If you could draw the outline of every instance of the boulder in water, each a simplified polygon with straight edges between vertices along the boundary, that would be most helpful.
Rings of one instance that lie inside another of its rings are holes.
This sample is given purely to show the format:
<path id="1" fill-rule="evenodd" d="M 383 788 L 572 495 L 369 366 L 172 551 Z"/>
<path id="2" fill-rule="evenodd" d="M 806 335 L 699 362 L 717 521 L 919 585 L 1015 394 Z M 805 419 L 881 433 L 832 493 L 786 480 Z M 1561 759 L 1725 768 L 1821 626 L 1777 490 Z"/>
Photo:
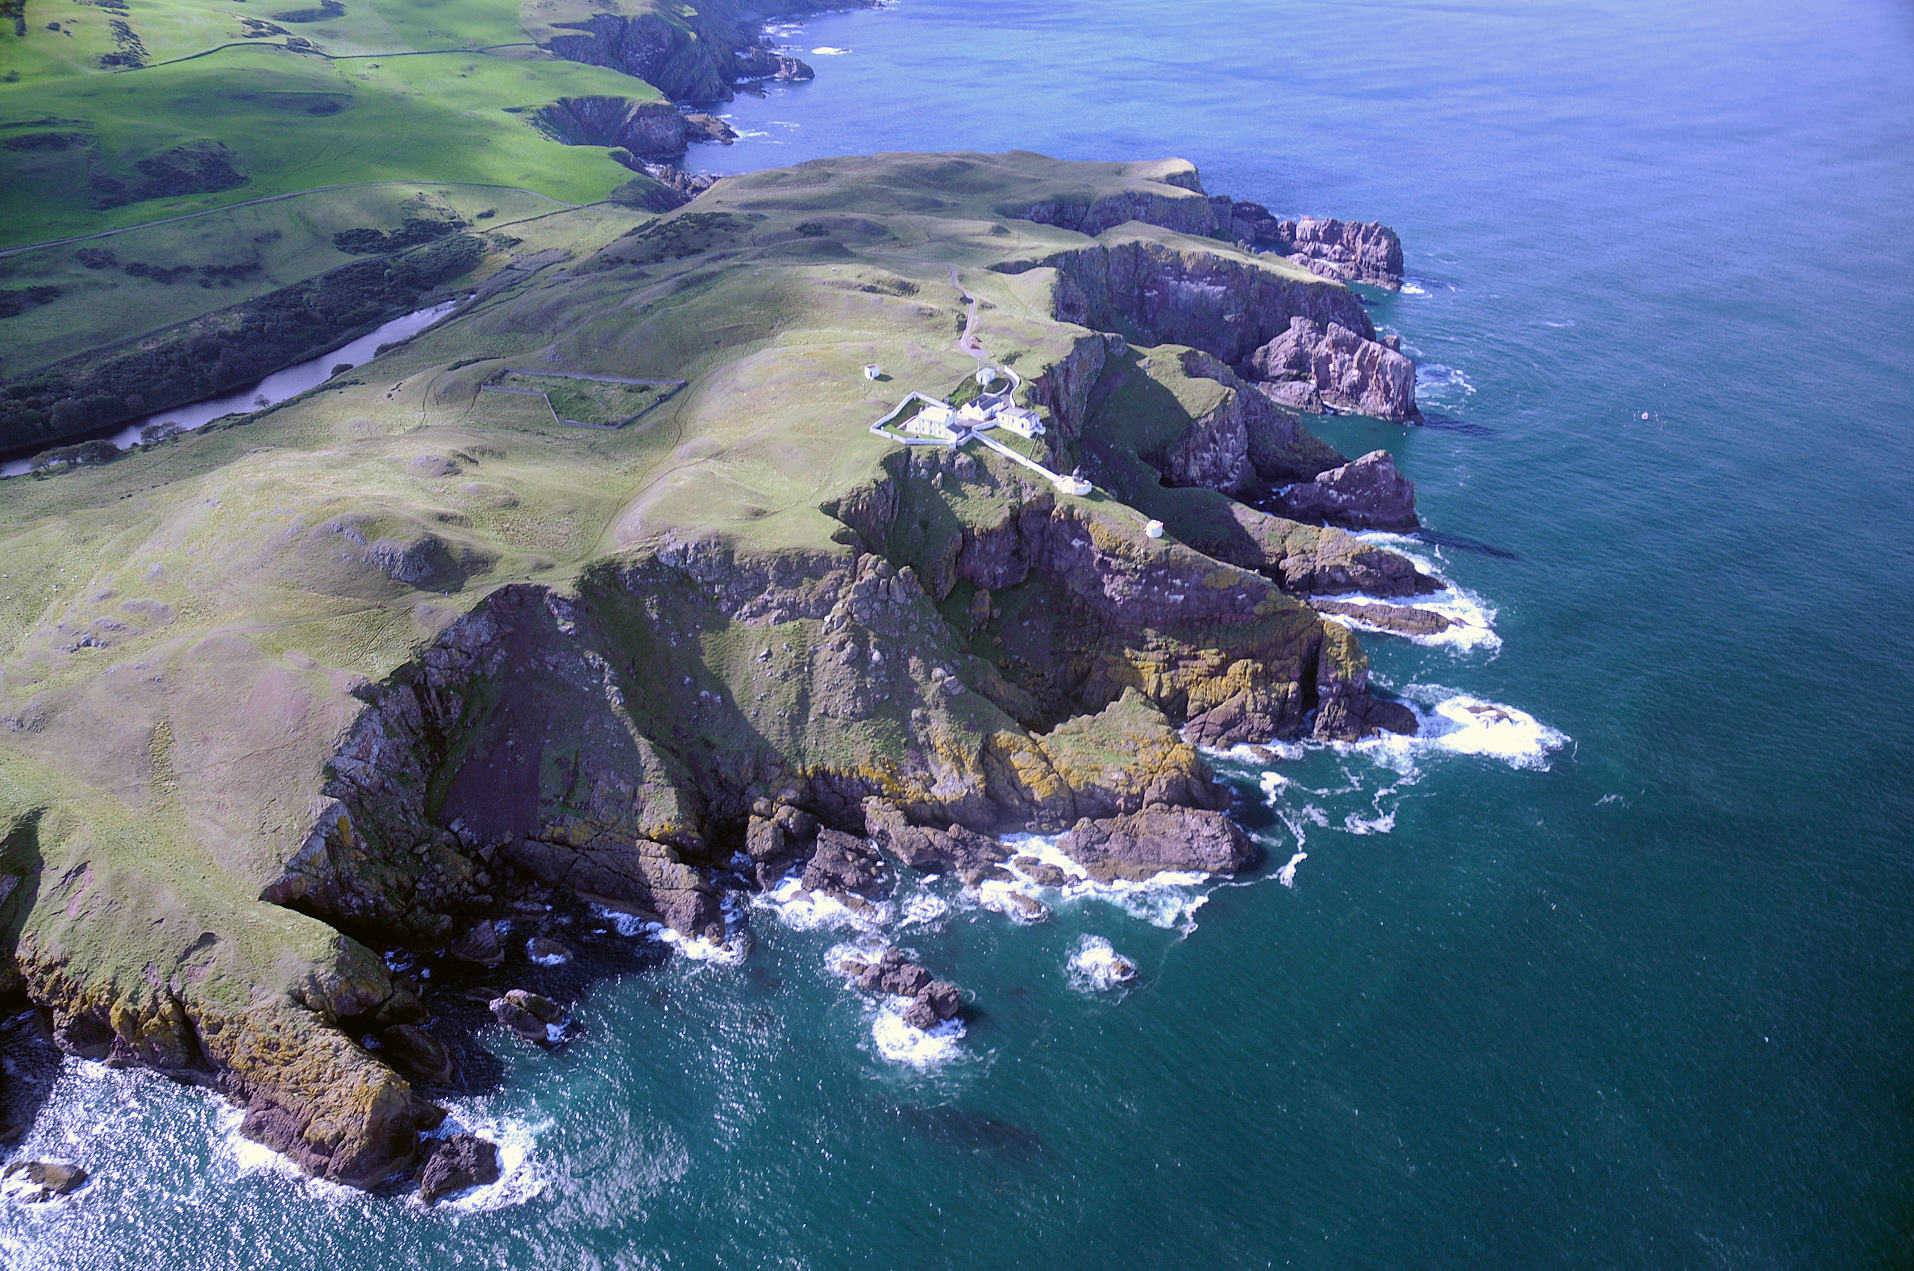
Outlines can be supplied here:
<path id="1" fill-rule="evenodd" d="M 552 1039 L 547 1025 L 557 1023 L 562 1017 L 562 1009 L 549 998 L 521 989 L 513 989 L 488 1003 L 490 1011 L 497 1020 L 526 1040 L 539 1044 L 547 1044 Z"/>
<path id="2" fill-rule="evenodd" d="M 469 1188 L 496 1182 L 501 1176 L 498 1147 L 492 1142 L 471 1134 L 453 1134 L 433 1145 L 422 1169 L 418 1195 L 424 1203 L 433 1204 L 444 1197 Z"/>
<path id="3" fill-rule="evenodd" d="M 7 1194 L 30 1203 L 41 1203 L 73 1193 L 86 1182 L 89 1176 L 84 1168 L 72 1163 L 40 1161 L 16 1161 L 8 1164 L 0 1174 Z"/>

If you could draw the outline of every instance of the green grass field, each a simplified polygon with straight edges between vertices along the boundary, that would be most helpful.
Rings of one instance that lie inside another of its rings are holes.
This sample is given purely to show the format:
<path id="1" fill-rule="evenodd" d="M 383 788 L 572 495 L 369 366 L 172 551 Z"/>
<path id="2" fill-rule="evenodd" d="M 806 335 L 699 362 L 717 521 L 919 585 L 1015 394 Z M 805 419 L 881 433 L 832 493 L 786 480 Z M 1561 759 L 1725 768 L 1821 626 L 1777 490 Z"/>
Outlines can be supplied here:
<path id="1" fill-rule="evenodd" d="M 517 0 L 368 0 L 261 7 L 257 0 L 148 0 L 133 7 L 90 0 L 33 0 L 24 36 L 0 28 L 0 379 L 129 340 L 308 279 L 353 258 L 333 245 L 333 235 L 352 229 L 392 230 L 414 215 L 461 219 L 476 230 L 497 230 L 563 207 L 595 203 L 635 179 L 604 147 L 564 145 L 537 127 L 537 110 L 566 97 L 658 98 L 653 86 L 612 70 L 551 57 L 529 41 Z"/>
<path id="2" fill-rule="evenodd" d="M 570 203 L 596 202 L 632 176 L 601 148 L 560 145 L 533 127 L 530 111 L 568 95 L 653 96 L 648 86 L 612 71 L 554 59 L 458 53 L 338 61 L 270 46 L 226 48 L 192 61 L 122 72 L 78 75 L 41 83 L 0 86 L 0 142 L 49 133 L 85 136 L 89 144 L 3 152 L 9 179 L 0 186 L 0 246 L 96 232 L 273 195 L 372 182 L 452 183 L 520 188 Z M 229 189 L 141 199 L 113 208 L 97 208 L 102 175 L 137 182 L 139 162 L 179 145 L 209 141 L 225 146 L 245 181 Z"/>
<path id="3" fill-rule="evenodd" d="M 615 427 L 631 421 L 669 396 L 676 389 L 674 384 L 637 384 L 590 378 L 580 375 L 558 375 L 507 371 L 496 378 L 489 387 L 524 393 L 544 394 L 559 421 L 599 427 Z"/>

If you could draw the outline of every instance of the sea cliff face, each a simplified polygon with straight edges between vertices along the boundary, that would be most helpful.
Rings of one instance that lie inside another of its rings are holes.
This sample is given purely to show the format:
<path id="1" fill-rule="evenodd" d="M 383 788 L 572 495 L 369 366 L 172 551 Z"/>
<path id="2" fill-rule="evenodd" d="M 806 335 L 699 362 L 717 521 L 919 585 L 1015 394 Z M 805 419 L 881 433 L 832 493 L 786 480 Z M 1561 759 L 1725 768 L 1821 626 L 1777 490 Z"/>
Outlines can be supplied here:
<path id="1" fill-rule="evenodd" d="M 830 9 L 860 7 L 856 0 L 830 0 L 741 4 L 728 0 L 701 0 L 696 4 L 660 5 L 641 0 L 585 0 L 582 4 L 543 6 L 531 26 L 544 48 L 562 58 L 612 68 L 648 82 L 676 103 L 709 104 L 728 100 L 741 84 L 771 80 L 800 81 L 813 78 L 812 69 L 801 60 L 775 52 L 762 38 L 758 25 L 768 18 L 805 16 Z"/>
<path id="2" fill-rule="evenodd" d="M 1326 406 L 1393 420 L 1416 420 L 1414 365 L 1376 332 L 1358 297 L 1346 288 L 1320 285 L 1326 279 L 1401 287 L 1401 242 L 1387 226 L 1319 218 L 1282 221 L 1257 204 L 1205 195 L 1194 169 L 1181 166 L 1161 174 L 1157 188 L 1007 207 L 1006 214 L 1098 238 L 1098 244 L 1007 267 L 1056 270 L 1055 313 L 1060 320 L 1117 331 L 1143 344 L 1180 343 L 1211 353 L 1252 379 L 1269 382 L 1272 398 L 1298 410 L 1321 411 Z M 1226 252 L 1195 240 L 1223 240 L 1242 249 Z M 1142 225 L 1172 232 L 1174 239 L 1138 232 Z"/>

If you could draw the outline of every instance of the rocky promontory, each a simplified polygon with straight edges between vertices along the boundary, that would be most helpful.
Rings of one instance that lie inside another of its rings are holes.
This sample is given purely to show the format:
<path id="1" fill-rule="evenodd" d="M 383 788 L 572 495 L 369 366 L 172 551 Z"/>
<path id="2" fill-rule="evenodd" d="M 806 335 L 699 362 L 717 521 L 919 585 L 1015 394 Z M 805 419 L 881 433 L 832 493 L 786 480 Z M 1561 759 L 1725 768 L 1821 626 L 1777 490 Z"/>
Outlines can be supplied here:
<path id="1" fill-rule="evenodd" d="M 1413 483 L 1401 474 L 1386 451 L 1377 450 L 1345 464 L 1317 474 L 1312 480 L 1288 486 L 1273 498 L 1272 509 L 1298 520 L 1321 520 L 1353 528 L 1408 532 L 1419 528 Z"/>
<path id="2" fill-rule="evenodd" d="M 674 102 L 703 106 L 729 100 L 741 86 L 767 81 L 804 81 L 815 74 L 807 64 L 770 46 L 760 26 L 767 19 L 804 17 L 829 10 L 861 7 L 861 0 L 759 0 L 755 4 L 732 0 L 700 0 L 695 4 L 660 4 L 652 0 L 544 0 L 525 7 L 526 26 L 545 49 L 559 57 L 618 70 L 653 85 Z"/>
<path id="3" fill-rule="evenodd" d="M 1202 748 L 1414 730 L 1414 713 L 1374 688 L 1358 637 L 1309 601 L 1349 590 L 1404 597 L 1434 586 L 1410 561 L 1322 525 L 1250 506 L 1275 489 L 1349 490 L 1351 467 L 1264 392 L 1256 355 L 1305 321 L 1384 347 L 1350 288 L 1216 234 L 1214 204 L 1186 164 L 1069 164 L 1018 153 L 837 159 L 725 180 L 665 217 L 599 204 L 575 251 L 554 250 L 440 328 L 251 423 L 177 439 L 163 451 L 0 489 L 0 543 L 21 562 L 0 654 L 0 879 L 0 991 L 33 1005 L 68 1051 L 205 1085 L 246 1109 L 243 1131 L 327 1179 L 368 1188 L 405 1174 L 436 1195 L 483 1179 L 495 1164 L 485 1146 L 439 1131 L 448 1085 L 483 1047 L 563 1046 L 583 974 L 554 943 L 556 917 L 592 907 L 716 945 L 736 937 L 740 893 L 791 887 L 862 913 L 883 905 L 908 869 L 998 891 L 1036 862 L 1006 836 L 1042 833 L 1093 882 L 1241 871 L 1253 855 Z M 1022 404 L 1047 425 L 1028 453 L 1091 490 L 978 446 L 902 445 L 869 429 L 907 387 L 951 397 L 974 385 L 979 355 L 1016 370 Z M 684 386 L 624 427 L 568 428 L 491 389 L 502 370 L 528 367 L 583 396 L 667 380 Z M 920 1027 L 953 1019 L 960 994 L 897 963 L 872 979 Z M 637 127 L 660 112 L 568 103 L 575 125 Z M 1088 188 L 1076 225 L 1001 212 L 1070 205 Z M 410 973 L 422 957 L 467 977 Z"/>

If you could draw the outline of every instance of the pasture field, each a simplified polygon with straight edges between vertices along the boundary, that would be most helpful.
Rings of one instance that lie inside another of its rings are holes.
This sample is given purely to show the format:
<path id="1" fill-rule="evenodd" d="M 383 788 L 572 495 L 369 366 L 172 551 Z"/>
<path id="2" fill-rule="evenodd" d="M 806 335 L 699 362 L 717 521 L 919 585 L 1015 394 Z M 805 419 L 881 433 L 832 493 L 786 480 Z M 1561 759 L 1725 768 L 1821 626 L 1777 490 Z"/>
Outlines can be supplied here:
<path id="1" fill-rule="evenodd" d="M 647 85 L 611 70 L 548 58 L 466 53 L 339 60 L 269 45 L 220 49 L 194 60 L 130 71 L 81 75 L 36 84 L 0 85 L 0 137 L 8 179 L 0 188 L 0 246 L 40 242 L 287 193 L 380 181 L 439 182 L 521 188 L 572 204 L 597 201 L 633 177 L 601 147 L 561 145 L 533 126 L 535 109 L 568 96 L 654 97 Z M 218 155 L 227 175 L 196 173 L 157 179 L 142 171 L 179 147 L 200 147 Z M 169 184 L 174 192 L 131 197 Z"/>
<path id="2" fill-rule="evenodd" d="M 562 209 L 564 204 L 522 191 L 481 186 L 393 183 L 298 195 L 271 202 L 257 203 L 0 256 L 0 290 L 48 284 L 61 294 L 6 321 L 0 348 L 0 379 L 18 375 L 85 349 L 102 349 L 294 284 L 359 258 L 335 245 L 334 236 L 367 227 L 391 233 L 413 217 L 461 221 L 478 231 L 497 232 Z"/>

